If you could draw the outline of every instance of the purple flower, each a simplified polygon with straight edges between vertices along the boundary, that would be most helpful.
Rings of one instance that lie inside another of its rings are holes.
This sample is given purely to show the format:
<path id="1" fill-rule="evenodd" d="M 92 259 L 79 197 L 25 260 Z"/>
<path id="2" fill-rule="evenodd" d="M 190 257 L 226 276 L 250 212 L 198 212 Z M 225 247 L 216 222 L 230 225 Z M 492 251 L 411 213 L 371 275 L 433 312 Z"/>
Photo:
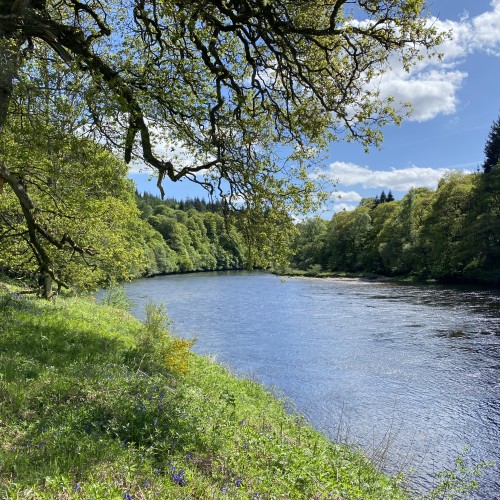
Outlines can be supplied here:
<path id="1" fill-rule="evenodd" d="M 124 496 L 124 500 L 132 500 L 132 497 L 127 491 Z"/>
<path id="2" fill-rule="evenodd" d="M 239 488 L 242 484 L 242 479 L 240 478 L 236 478 L 234 481 L 235 486 Z"/>
<path id="3" fill-rule="evenodd" d="M 175 471 L 172 475 L 172 481 L 180 486 L 185 486 L 187 482 L 184 476 L 185 472 L 182 468 L 178 473 L 176 472 Z"/>

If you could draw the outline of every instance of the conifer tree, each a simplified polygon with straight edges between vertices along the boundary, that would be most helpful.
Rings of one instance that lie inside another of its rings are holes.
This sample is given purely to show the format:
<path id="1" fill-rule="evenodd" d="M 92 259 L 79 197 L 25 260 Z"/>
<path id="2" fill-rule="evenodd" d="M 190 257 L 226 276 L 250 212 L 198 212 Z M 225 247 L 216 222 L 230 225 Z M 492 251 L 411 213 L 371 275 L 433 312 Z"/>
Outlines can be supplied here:
<path id="1" fill-rule="evenodd" d="M 497 166 L 500 160 L 500 116 L 493 124 L 489 133 L 487 141 L 485 147 L 484 152 L 486 157 L 484 162 L 483 167 L 485 173 L 489 173 L 493 167 Z"/>

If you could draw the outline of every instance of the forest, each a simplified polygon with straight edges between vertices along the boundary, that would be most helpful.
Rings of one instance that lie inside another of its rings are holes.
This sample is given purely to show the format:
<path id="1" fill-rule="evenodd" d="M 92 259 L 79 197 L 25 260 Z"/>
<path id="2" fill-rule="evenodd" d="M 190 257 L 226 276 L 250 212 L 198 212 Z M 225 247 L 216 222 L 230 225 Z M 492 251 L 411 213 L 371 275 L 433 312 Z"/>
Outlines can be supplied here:
<path id="1" fill-rule="evenodd" d="M 421 279 L 433 279 L 443 282 L 458 282 L 500 284 L 500 171 L 496 168 L 488 174 L 475 174 L 451 173 L 440 180 L 437 190 L 422 188 L 413 188 L 400 200 L 379 203 L 373 198 L 365 198 L 354 211 L 336 213 L 330 222 L 318 217 L 301 222 L 298 226 L 299 233 L 293 244 L 292 267 L 315 274 L 322 272 L 372 273 L 385 276 L 411 276 Z"/>
<path id="2" fill-rule="evenodd" d="M 170 273 L 268 267 L 279 272 L 304 272 L 310 275 L 322 275 L 332 273 L 367 274 L 455 283 L 473 283 L 496 285 L 500 284 L 500 169 L 496 166 L 472 174 L 451 172 L 441 179 L 436 190 L 423 187 L 412 189 L 399 200 L 394 199 L 391 192 L 372 198 L 364 198 L 355 210 L 336 213 L 329 222 L 319 216 L 302 220 L 278 242 L 283 248 L 275 248 L 272 242 L 267 241 L 267 252 L 286 256 L 276 267 L 270 260 L 258 260 L 257 255 L 264 246 L 244 224 L 250 222 L 238 214 L 228 214 L 221 200 L 210 202 L 199 198 L 180 200 L 169 198 L 163 200 L 154 194 L 133 192 L 133 186 L 125 178 L 125 168 L 115 180 L 115 186 L 122 184 L 122 196 L 126 202 L 128 218 L 124 219 L 123 205 L 117 203 L 103 212 L 106 217 L 84 216 L 82 201 L 77 203 L 79 231 L 85 230 L 88 243 L 86 259 L 77 259 L 74 253 L 56 252 L 53 261 L 65 278 L 77 289 L 86 289 L 124 279 Z M 21 218 L 8 193 L 0 197 L 2 231 L 0 268 L 5 274 L 32 279 L 36 276 L 36 260 L 30 247 L 23 238 Z M 90 245 L 107 245 L 112 241 L 112 251 L 100 251 Z M 114 164 L 120 164 L 115 159 L 105 157 Z M 491 135 L 497 140 L 494 126 Z M 491 148 L 491 139 L 485 149 Z"/>
<path id="3" fill-rule="evenodd" d="M 440 282 L 498 284 L 500 279 L 500 169 L 494 168 L 486 172 L 470 174 L 453 172 L 442 178 L 436 190 L 422 187 L 412 189 L 399 200 L 395 200 L 391 192 L 372 198 L 363 198 L 356 210 L 337 212 L 329 222 L 318 216 L 304 220 L 296 225 L 296 233 L 290 237 L 288 248 L 290 268 L 313 275 L 333 273 L 359 273 L 426 280 L 432 279 Z M 242 232 L 236 223 L 229 223 L 223 214 L 223 207 L 220 203 L 208 204 L 202 199 L 179 201 L 172 199 L 164 201 L 153 195 L 146 194 L 135 196 L 143 219 L 161 234 L 166 244 L 149 249 L 148 272 L 152 274 L 206 270 L 240 269 L 248 266 L 248 252 Z"/>

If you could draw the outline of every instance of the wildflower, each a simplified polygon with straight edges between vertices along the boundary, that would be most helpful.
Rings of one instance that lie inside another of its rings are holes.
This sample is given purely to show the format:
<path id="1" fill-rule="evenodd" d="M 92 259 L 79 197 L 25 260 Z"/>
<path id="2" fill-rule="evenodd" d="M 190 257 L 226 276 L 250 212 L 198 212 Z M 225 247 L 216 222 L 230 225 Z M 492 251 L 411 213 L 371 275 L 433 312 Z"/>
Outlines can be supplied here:
<path id="1" fill-rule="evenodd" d="M 80 483 L 76 483 L 73 488 L 73 492 L 77 492 L 80 487 Z"/>
<path id="2" fill-rule="evenodd" d="M 185 472 L 182 468 L 178 473 L 176 472 L 175 471 L 172 475 L 172 481 L 180 486 L 185 486 L 187 482 L 184 476 Z"/>
<path id="3" fill-rule="evenodd" d="M 124 496 L 124 500 L 132 500 L 132 497 L 127 491 Z"/>
<path id="4" fill-rule="evenodd" d="M 192 458 L 193 456 L 193 452 L 189 452 L 188 454 L 187 452 L 186 459 L 188 460 Z"/>
<path id="5" fill-rule="evenodd" d="M 236 478 L 234 481 L 235 486 L 238 488 L 242 485 L 242 479 L 240 478 Z"/>

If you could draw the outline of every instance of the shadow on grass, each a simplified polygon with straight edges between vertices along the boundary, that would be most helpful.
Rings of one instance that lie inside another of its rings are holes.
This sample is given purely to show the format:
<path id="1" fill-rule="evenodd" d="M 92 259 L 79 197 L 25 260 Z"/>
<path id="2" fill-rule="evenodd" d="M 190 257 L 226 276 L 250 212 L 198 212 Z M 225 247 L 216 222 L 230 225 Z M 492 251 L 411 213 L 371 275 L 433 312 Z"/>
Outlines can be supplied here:
<path id="1" fill-rule="evenodd" d="M 93 317 L 85 313 L 76 318 L 73 311 L 69 312 L 65 307 L 57 308 L 38 300 L 21 298 L 13 299 L 5 295 L 0 301 L 0 313 L 2 320 L 0 327 L 0 358 L 2 358 L 2 375 L 5 381 L 20 381 L 37 378 L 47 369 L 63 371 L 76 363 L 91 363 L 95 365 L 105 362 L 118 362 L 123 359 L 124 353 L 128 348 L 127 339 L 114 335 L 104 334 L 92 324 Z"/>
<path id="2" fill-rule="evenodd" d="M 203 448 L 203 436 L 197 428 L 199 422 L 188 415 L 182 390 L 175 388 L 178 381 L 163 370 L 149 375 L 138 370 L 131 352 L 134 346 L 130 339 L 133 330 L 141 328 L 140 323 L 119 311 L 82 302 L 68 309 L 64 304 L 56 305 L 29 298 L 4 296 L 0 301 L 0 435 L 0 479 L 8 477 L 25 486 L 43 483 L 46 477 L 56 474 L 78 478 L 89 477 L 97 470 L 102 474 L 129 459 L 130 455 L 145 453 L 156 467 L 168 469 L 165 462 L 174 451 L 190 447 Z M 120 338 L 120 329 L 128 335 Z"/>

